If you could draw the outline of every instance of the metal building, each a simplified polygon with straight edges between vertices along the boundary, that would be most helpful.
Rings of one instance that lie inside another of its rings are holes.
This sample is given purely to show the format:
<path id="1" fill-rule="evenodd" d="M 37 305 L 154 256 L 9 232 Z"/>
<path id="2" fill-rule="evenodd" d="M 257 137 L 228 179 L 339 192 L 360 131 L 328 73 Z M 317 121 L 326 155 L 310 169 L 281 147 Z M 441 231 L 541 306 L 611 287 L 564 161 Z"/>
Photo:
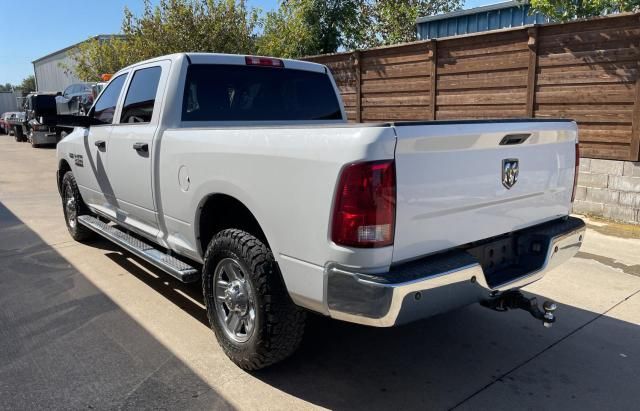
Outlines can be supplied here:
<path id="1" fill-rule="evenodd" d="M 417 20 L 418 37 L 423 40 L 494 30 L 550 22 L 547 17 L 539 13 L 529 14 L 530 6 L 524 2 L 516 1 L 510 1 L 433 16 L 422 17 Z"/>
<path id="2" fill-rule="evenodd" d="M 11 111 L 18 111 L 17 100 L 19 93 L 8 91 L 10 92 L 0 92 L 0 114 Z"/>
<path id="3" fill-rule="evenodd" d="M 33 61 L 33 65 L 36 82 L 37 91 L 46 92 L 61 92 L 69 85 L 80 81 L 74 73 L 75 62 L 71 56 L 83 42 L 80 42 L 49 54 Z M 102 41 L 110 39 L 120 35 L 99 35 L 92 38 Z"/>

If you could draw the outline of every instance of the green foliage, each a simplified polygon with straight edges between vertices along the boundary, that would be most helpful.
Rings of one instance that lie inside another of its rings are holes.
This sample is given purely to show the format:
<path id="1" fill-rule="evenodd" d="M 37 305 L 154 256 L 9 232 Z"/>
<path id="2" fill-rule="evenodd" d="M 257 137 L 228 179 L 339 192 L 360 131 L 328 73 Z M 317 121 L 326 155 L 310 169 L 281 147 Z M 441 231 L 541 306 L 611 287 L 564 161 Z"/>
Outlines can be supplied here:
<path id="1" fill-rule="evenodd" d="M 257 43 L 257 52 L 264 55 L 284 57 L 296 57 L 335 52 L 343 44 L 343 34 L 355 24 L 359 5 L 362 1 L 352 0 L 283 0 L 278 10 L 267 13 L 264 22 L 264 30 Z"/>
<path id="2" fill-rule="evenodd" d="M 102 73 L 112 73 L 129 64 L 162 55 L 180 52 L 212 52 L 242 54 L 257 54 L 285 57 L 297 57 L 335 52 L 342 48 L 363 48 L 416 40 L 416 21 L 417 17 L 460 9 L 464 0 L 282 0 L 277 10 L 267 13 L 262 19 L 258 9 L 247 7 L 245 0 L 161 0 L 154 6 L 150 0 L 145 0 L 142 15 L 135 15 L 125 8 L 122 29 L 123 36 L 109 39 L 91 39 L 79 46 L 73 57 L 75 74 L 84 81 L 97 81 Z"/>
<path id="3" fill-rule="evenodd" d="M 129 41 L 129 47 L 137 60 L 141 60 L 171 53 L 185 52 L 251 53 L 255 47 L 255 31 L 259 23 L 258 9 L 247 8 L 245 0 L 161 0 L 157 6 L 153 7 L 150 0 L 145 0 L 145 7 L 142 16 L 136 17 L 126 8 L 122 31 Z"/>
<path id="4" fill-rule="evenodd" d="M 162 55 L 181 52 L 252 53 L 255 48 L 256 29 L 259 23 L 258 9 L 247 8 L 244 0 L 162 0 L 154 7 L 150 0 L 145 0 L 143 13 L 138 17 L 125 8 L 122 28 L 123 36 L 104 40 L 91 39 L 81 44 L 73 56 L 75 64 L 73 71 L 83 81 L 98 81 L 100 75 L 106 73 L 114 73 L 123 67 L 144 60 Z"/>
<path id="5" fill-rule="evenodd" d="M 18 88 L 20 88 L 24 94 L 32 92 L 36 90 L 36 86 L 35 77 L 34 75 L 30 75 L 23 79 L 23 80 Z"/>
<path id="6" fill-rule="evenodd" d="M 128 43 L 123 37 L 115 37 L 106 39 L 92 38 L 80 44 L 73 55 L 71 56 L 75 63 L 73 69 L 63 65 L 66 72 L 73 70 L 74 74 L 83 81 L 99 81 L 102 74 L 109 73 L 114 73 L 120 69 L 136 61 L 134 56 L 131 55 Z"/>
<path id="7" fill-rule="evenodd" d="M 640 0 L 530 0 L 531 12 L 539 12 L 556 21 L 566 22 L 578 18 L 584 18 L 598 16 L 609 13 L 622 12 L 627 12 L 640 10 Z"/>
<path id="8" fill-rule="evenodd" d="M 394 44 L 416 40 L 417 36 L 416 29 L 416 21 L 419 17 L 432 15 L 454 11 L 460 9 L 464 3 L 464 0 L 385 0 L 372 2 L 371 11 L 367 18 L 367 24 L 362 26 L 366 31 L 364 44 L 354 44 L 354 46 L 369 47 Z"/>
<path id="9" fill-rule="evenodd" d="M 366 48 L 417 40 L 416 21 L 418 17 L 457 10 L 462 6 L 463 0 L 299 0 L 283 0 L 278 10 L 268 13 L 265 20 L 263 34 L 258 42 L 258 50 L 260 54 L 288 57 L 294 57 L 335 52 L 340 48 Z"/>
<path id="10" fill-rule="evenodd" d="M 3 84 L 5 85 L 0 84 L 0 92 L 9 92 L 13 91 L 13 85 L 12 85 L 9 83 Z"/>

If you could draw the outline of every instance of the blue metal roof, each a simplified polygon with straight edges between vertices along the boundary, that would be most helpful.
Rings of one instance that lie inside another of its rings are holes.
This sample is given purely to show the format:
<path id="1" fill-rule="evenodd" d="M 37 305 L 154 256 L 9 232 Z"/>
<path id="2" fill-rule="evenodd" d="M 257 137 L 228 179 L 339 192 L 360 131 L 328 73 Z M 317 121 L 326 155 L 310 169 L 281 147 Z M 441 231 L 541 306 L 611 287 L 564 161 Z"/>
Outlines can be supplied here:
<path id="1" fill-rule="evenodd" d="M 549 22 L 547 17 L 539 13 L 529 14 L 530 6 L 518 1 L 509 1 L 491 5 L 433 16 L 422 17 L 417 20 L 418 36 L 422 40 L 495 30 Z"/>

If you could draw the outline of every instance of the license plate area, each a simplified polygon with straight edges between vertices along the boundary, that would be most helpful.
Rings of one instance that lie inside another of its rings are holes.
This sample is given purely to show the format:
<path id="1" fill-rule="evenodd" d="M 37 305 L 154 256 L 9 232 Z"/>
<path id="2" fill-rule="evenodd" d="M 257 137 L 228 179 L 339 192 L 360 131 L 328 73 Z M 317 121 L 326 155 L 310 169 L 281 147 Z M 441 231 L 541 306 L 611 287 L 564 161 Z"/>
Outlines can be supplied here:
<path id="1" fill-rule="evenodd" d="M 550 236 L 523 232 L 512 234 L 470 246 L 466 251 L 477 259 L 483 270 L 487 284 L 491 288 L 496 288 L 540 269 L 544 264 L 550 242 Z"/>

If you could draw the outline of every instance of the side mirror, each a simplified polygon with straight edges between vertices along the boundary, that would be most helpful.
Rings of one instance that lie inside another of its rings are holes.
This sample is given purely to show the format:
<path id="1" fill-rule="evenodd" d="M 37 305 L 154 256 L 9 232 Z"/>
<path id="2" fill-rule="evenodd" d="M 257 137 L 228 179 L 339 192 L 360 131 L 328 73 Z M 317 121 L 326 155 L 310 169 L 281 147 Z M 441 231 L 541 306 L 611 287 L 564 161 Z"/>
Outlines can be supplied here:
<path id="1" fill-rule="evenodd" d="M 57 91 L 56 96 L 62 96 L 62 92 L 58 92 Z"/>

